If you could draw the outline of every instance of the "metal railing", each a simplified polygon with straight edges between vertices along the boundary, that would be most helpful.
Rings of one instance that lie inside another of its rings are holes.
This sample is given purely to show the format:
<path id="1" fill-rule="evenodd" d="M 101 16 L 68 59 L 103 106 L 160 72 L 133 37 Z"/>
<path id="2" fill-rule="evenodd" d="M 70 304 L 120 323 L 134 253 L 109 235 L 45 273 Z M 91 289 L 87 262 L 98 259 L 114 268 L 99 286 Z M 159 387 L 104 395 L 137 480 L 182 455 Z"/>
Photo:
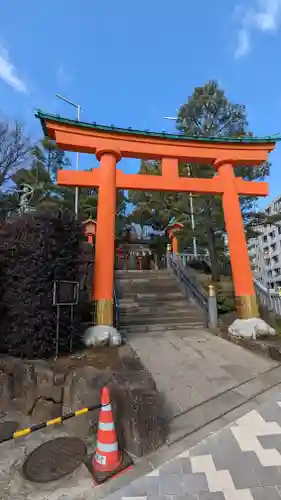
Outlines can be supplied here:
<path id="1" fill-rule="evenodd" d="M 119 303 L 116 291 L 116 287 L 114 283 L 113 296 L 113 304 L 114 308 L 113 315 L 114 313 L 113 319 L 113 323 L 114 327 L 118 330 L 119 329 L 120 321 L 120 312 Z"/>
<path id="2" fill-rule="evenodd" d="M 167 257 L 167 263 L 168 267 L 179 280 L 184 287 L 186 295 L 192 298 L 204 313 L 205 324 L 208 325 L 208 316 L 209 318 L 208 309 L 208 295 L 203 292 L 200 288 L 194 277 L 190 273 L 187 268 L 183 267 L 180 260 L 175 256 L 168 254 Z"/>
<path id="3" fill-rule="evenodd" d="M 206 260 L 206 255 L 204 254 L 198 254 L 195 256 L 194 254 L 184 253 L 179 253 L 178 256 L 178 260 L 180 264 L 184 267 L 185 267 L 189 264 L 188 263 L 195 260 L 202 261 Z"/>
<path id="4" fill-rule="evenodd" d="M 254 279 L 254 281 L 255 289 L 258 300 L 262 306 L 266 307 L 269 311 L 273 311 L 277 316 L 281 316 L 281 298 L 278 292 L 273 291 L 269 290 L 265 287 L 257 280 Z"/>
<path id="5" fill-rule="evenodd" d="M 278 292 L 269 290 L 265 287 L 257 280 L 253 279 L 258 302 L 276 315 L 281 317 L 281 297 Z M 189 262 L 196 260 L 201 261 L 205 261 L 210 266 L 210 260 L 208 256 L 204 254 L 199 254 L 195 257 L 193 254 L 183 253 L 178 254 L 178 261 L 184 268 L 188 272 L 186 268 Z M 231 263 L 226 261 L 219 263 L 221 272 L 231 277 Z"/>

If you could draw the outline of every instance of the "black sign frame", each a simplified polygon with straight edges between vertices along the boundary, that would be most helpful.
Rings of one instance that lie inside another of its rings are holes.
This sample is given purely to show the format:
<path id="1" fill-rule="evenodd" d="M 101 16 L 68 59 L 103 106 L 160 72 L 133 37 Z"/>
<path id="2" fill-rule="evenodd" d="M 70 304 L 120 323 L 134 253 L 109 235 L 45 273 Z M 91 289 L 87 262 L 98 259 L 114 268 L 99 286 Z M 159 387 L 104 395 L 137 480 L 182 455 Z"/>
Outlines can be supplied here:
<path id="1" fill-rule="evenodd" d="M 75 281 L 54 281 L 53 292 L 53 306 L 73 306 L 78 304 L 79 296 L 79 282 Z M 68 289 L 66 293 L 66 290 L 68 285 Z"/>

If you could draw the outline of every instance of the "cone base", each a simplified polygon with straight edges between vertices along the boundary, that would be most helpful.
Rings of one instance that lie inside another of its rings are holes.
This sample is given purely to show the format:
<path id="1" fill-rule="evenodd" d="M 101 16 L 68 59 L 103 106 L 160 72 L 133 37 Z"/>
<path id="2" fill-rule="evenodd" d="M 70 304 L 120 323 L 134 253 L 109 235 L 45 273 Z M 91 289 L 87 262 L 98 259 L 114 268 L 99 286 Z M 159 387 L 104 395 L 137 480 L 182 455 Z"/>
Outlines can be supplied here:
<path id="1" fill-rule="evenodd" d="M 133 462 L 131 458 L 127 453 L 123 452 L 122 453 L 122 460 L 119 466 L 113 471 L 100 471 L 93 469 L 92 465 L 93 455 L 91 458 L 88 464 L 87 465 L 89 470 L 93 477 L 95 486 L 96 485 L 98 485 L 102 484 L 110 479 L 123 473 L 127 471 L 126 470 L 130 469 L 133 464 Z"/>

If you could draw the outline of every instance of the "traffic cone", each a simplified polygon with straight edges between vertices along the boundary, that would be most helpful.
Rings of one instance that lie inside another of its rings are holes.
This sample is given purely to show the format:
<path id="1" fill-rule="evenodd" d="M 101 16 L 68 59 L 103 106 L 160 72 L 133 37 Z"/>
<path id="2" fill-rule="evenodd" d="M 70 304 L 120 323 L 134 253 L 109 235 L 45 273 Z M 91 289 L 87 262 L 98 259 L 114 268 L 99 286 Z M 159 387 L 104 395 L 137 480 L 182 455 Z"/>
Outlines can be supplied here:
<path id="1" fill-rule="evenodd" d="M 108 388 L 104 387 L 102 390 L 101 399 L 101 407 L 98 426 L 96 449 L 92 459 L 92 473 L 96 484 L 100 484 L 104 482 L 108 479 L 128 469 L 132 462 L 128 455 L 120 451 L 118 445 L 117 438 Z"/>

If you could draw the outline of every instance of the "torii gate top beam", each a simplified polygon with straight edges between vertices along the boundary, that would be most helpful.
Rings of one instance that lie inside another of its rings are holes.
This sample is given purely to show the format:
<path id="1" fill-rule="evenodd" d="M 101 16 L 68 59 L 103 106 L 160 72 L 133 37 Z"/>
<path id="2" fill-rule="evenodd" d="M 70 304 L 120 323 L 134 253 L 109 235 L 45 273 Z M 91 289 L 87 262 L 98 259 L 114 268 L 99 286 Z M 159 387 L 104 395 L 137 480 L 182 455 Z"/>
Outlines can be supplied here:
<path id="1" fill-rule="evenodd" d="M 268 153 L 274 149 L 276 138 L 268 137 L 259 138 L 249 137 L 238 138 L 204 137 L 191 137 L 180 134 L 172 134 L 143 131 L 105 126 L 66 119 L 58 116 L 43 113 L 39 110 L 35 116 L 40 119 L 45 135 L 56 141 L 57 145 L 64 150 L 93 154 L 100 150 L 117 150 L 122 157 L 130 157 L 144 159 L 176 158 L 182 161 L 190 162 L 213 163 L 218 160 L 223 161 L 228 161 L 234 165 L 252 165 L 257 166 L 267 159 Z"/>

